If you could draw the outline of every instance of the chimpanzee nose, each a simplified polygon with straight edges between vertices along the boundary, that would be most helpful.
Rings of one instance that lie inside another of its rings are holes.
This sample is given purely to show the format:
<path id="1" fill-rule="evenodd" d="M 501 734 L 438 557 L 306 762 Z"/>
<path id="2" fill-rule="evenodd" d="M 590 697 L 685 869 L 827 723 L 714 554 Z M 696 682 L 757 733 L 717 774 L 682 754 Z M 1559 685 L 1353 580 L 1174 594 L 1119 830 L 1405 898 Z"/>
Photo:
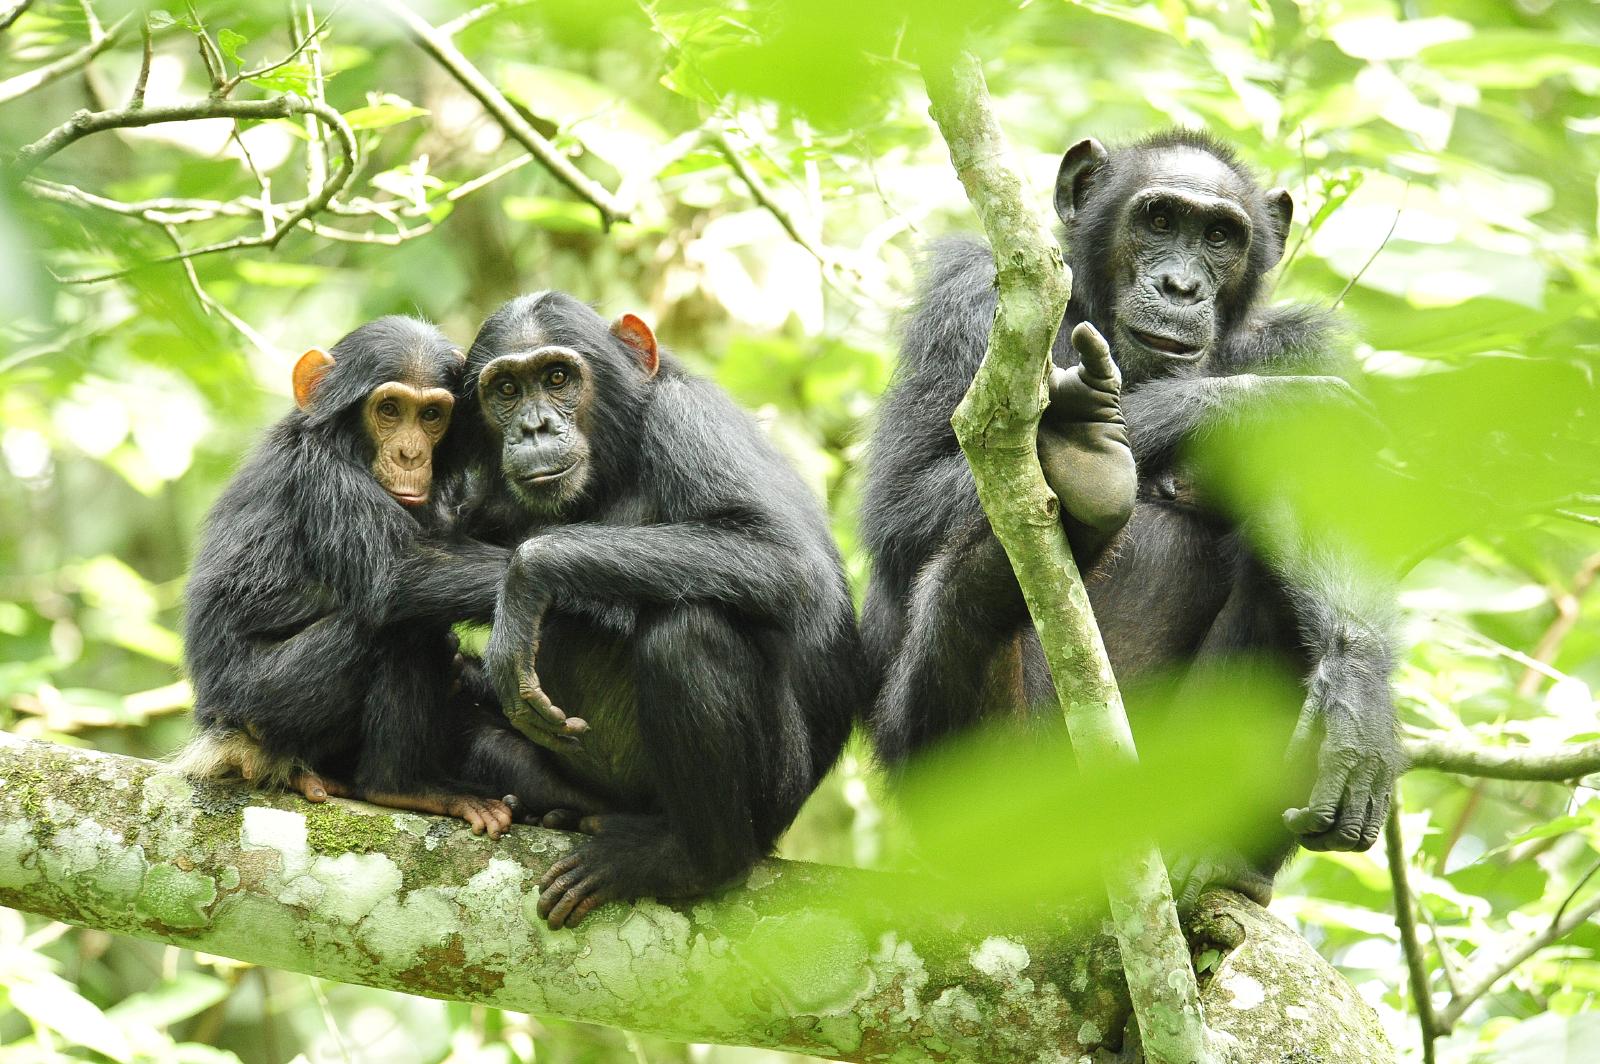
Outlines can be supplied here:
<path id="1" fill-rule="evenodd" d="M 525 417 L 522 423 L 523 438 L 536 438 L 550 433 L 555 429 L 554 419 L 548 414 L 544 412 L 535 412 Z"/>
<path id="2" fill-rule="evenodd" d="M 420 447 L 402 445 L 398 450 L 401 465 L 408 470 L 419 466 L 423 457 L 423 453 Z"/>
<path id="3" fill-rule="evenodd" d="M 1200 283 L 1197 277 L 1187 274 L 1163 273 L 1160 280 L 1162 294 L 1171 302 L 1180 305 L 1191 305 L 1199 300 Z"/>

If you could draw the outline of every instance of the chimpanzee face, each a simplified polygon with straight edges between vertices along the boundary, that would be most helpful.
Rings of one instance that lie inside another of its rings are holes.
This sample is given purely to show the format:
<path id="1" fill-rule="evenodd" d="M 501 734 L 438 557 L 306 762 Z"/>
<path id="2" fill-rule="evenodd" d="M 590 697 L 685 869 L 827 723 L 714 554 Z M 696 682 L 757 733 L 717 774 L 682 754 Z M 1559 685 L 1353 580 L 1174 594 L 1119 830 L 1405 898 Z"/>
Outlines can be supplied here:
<path id="1" fill-rule="evenodd" d="M 453 389 L 465 364 L 465 354 L 429 323 L 390 315 L 365 324 L 339 341 L 329 353 L 314 347 L 303 354 L 294 367 L 293 384 L 296 401 L 311 423 L 339 433 L 358 433 L 371 448 L 370 471 L 376 482 L 400 504 L 411 508 L 426 505 L 431 495 L 435 452 L 449 425 L 455 400 Z"/>
<path id="2" fill-rule="evenodd" d="M 431 489 L 433 452 L 448 428 L 455 398 L 447 388 L 421 387 L 398 381 L 382 383 L 370 393 L 363 406 L 362 421 L 374 449 L 371 471 L 378 483 L 404 506 L 419 506 L 428 503 Z"/>
<path id="3" fill-rule="evenodd" d="M 580 496 L 590 476 L 591 460 L 587 414 L 594 388 L 592 371 L 586 358 L 573 348 L 552 345 L 525 352 L 496 357 L 483 368 L 478 381 L 479 402 L 486 420 L 499 433 L 502 443 L 502 470 L 513 491 L 533 510 L 553 513 Z"/>
<path id="4" fill-rule="evenodd" d="M 1104 333 L 1128 384 L 1164 375 L 1184 364 L 1200 362 L 1217 349 L 1222 333 L 1233 326 L 1239 309 L 1251 301 L 1262 276 L 1281 256 L 1293 206 L 1282 188 L 1263 192 L 1243 170 L 1204 146 L 1179 143 L 1109 153 L 1091 138 L 1076 145 L 1063 157 L 1056 188 L 1056 206 L 1072 244 L 1076 284 L 1092 294 L 1089 304 L 1095 325 Z"/>
<path id="5" fill-rule="evenodd" d="M 1137 350 L 1147 358 L 1197 362 L 1211 350 L 1218 332 L 1218 295 L 1236 287 L 1248 258 L 1253 226 L 1233 187 L 1237 180 L 1232 171 L 1207 153 L 1191 150 L 1164 152 L 1150 164 L 1145 186 L 1129 197 L 1123 209 L 1119 253 L 1113 258 L 1122 268 L 1116 308 L 1116 334 L 1122 348 Z"/>

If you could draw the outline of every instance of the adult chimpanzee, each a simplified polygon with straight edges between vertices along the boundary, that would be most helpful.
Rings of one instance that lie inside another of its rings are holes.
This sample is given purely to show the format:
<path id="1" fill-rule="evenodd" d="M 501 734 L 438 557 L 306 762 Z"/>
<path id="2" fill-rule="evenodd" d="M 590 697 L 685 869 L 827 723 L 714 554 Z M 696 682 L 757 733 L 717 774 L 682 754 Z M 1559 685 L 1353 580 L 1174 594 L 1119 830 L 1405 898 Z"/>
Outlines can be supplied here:
<path id="1" fill-rule="evenodd" d="M 181 757 L 185 769 L 202 777 L 238 776 L 297 789 L 316 802 L 331 794 L 358 796 L 383 805 L 463 818 L 476 831 L 498 836 L 511 822 L 512 810 L 496 796 L 511 794 L 530 811 L 596 808 L 538 768 L 545 753 L 508 728 L 498 713 L 478 707 L 472 668 L 463 669 L 447 622 L 457 617 L 490 617 L 510 552 L 452 538 L 441 520 L 440 491 L 458 464 L 444 440 L 466 357 L 432 326 L 409 318 L 388 316 L 356 329 L 328 351 L 308 350 L 293 371 L 297 409 L 277 423 L 213 508 L 187 589 L 186 648 L 200 732 Z"/>
<path id="2" fill-rule="evenodd" d="M 1256 410 L 1296 397 L 1351 403 L 1330 315 L 1311 306 L 1265 306 L 1262 280 L 1282 255 L 1292 209 L 1287 191 L 1262 191 L 1229 149 L 1203 134 L 1165 132 L 1110 153 L 1091 138 L 1071 147 L 1061 163 L 1054 197 L 1075 285 L 1053 356 L 1050 408 L 1040 429 L 1041 464 L 1063 504 L 1064 517 L 1115 672 L 1124 684 L 1176 667 L 1203 668 L 1233 654 L 1278 660 L 1307 678 L 1308 690 L 1290 745 L 1305 754 L 1320 731 L 1315 783 L 1305 806 L 1282 814 L 1295 840 L 1311 849 L 1365 849 L 1383 823 L 1399 759 L 1389 680 L 1393 658 L 1387 597 L 1331 543 L 1269 558 L 1253 550 L 1238 521 L 1206 504 L 1206 478 L 1182 445 Z M 872 445 L 862 530 L 875 564 L 862 629 L 883 681 L 871 723 L 879 751 L 892 763 L 967 727 L 999 705 L 1054 702 L 1042 656 L 1009 564 L 988 526 L 948 420 L 985 353 L 996 306 L 993 263 L 987 247 L 967 239 L 937 245 L 906 329 L 897 379 L 882 406 Z M 1190 897 L 1211 877 L 1268 896 L 1273 872 L 1294 846 L 1287 834 L 1269 855 L 1197 860 Z M 1137 496 L 1112 550 L 1103 549 L 1125 516 L 1115 373 L 1102 360 L 1103 334 L 1126 386 L 1120 407 L 1137 469 Z M 1098 492 L 1081 483 L 1084 468 L 1108 480 Z"/>
<path id="3" fill-rule="evenodd" d="M 865 696 L 864 661 L 846 580 L 821 507 L 756 426 L 713 385 L 685 373 L 638 318 L 626 314 L 609 327 L 591 308 L 558 291 L 516 298 L 486 320 L 470 352 L 476 424 L 486 435 L 488 501 L 482 531 L 519 544 L 497 608 L 485 664 L 512 719 L 549 745 L 568 779 L 602 794 L 617 810 L 582 824 L 593 834 L 542 878 L 539 911 L 552 927 L 571 926 L 606 899 L 695 895 L 727 883 L 769 849 L 836 758 Z M 578 741 L 567 713 L 589 724 Z"/>

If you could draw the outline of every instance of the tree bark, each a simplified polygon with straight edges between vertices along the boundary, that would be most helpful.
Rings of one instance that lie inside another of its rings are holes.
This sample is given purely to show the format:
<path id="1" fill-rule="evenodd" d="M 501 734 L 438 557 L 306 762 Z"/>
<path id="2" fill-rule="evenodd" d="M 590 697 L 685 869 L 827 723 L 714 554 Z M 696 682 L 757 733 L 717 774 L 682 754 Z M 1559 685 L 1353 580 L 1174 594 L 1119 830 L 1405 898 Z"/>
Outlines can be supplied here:
<path id="1" fill-rule="evenodd" d="M 971 468 L 983 509 L 1014 570 L 1051 671 L 1077 760 L 1084 765 L 1115 767 L 1137 761 L 1132 734 L 1107 654 L 1061 523 L 1059 502 L 1045 481 L 1037 455 L 1037 428 L 1045 406 L 1052 347 L 1070 297 L 1071 279 L 1054 239 L 1031 207 L 990 104 L 981 66 L 976 57 L 965 52 L 924 57 L 921 66 L 933 117 L 949 147 L 952 163 L 981 221 L 996 263 L 997 314 L 984 361 L 951 421 Z M 1211 1064 L 1219 1058 L 1218 1047 L 1208 1048 L 1205 1024 L 1163 858 L 1153 841 L 1136 839 L 1104 871 L 1107 896 L 1147 1054 L 1155 1064 Z"/>
<path id="2" fill-rule="evenodd" d="M 998 931 L 974 920 L 895 911 L 896 880 L 888 875 L 772 860 L 760 864 L 743 884 L 712 899 L 603 905 L 576 931 L 549 932 L 534 912 L 537 878 L 574 840 L 562 833 L 520 826 L 496 843 L 470 834 L 460 823 L 335 800 L 317 806 L 292 796 L 187 780 L 158 763 L 0 735 L 0 904 L 77 924 L 343 981 L 649 1032 L 678 1039 L 775 1048 L 850 1061 L 1090 1062 L 1138 1060 L 1118 1053 L 1130 1011 L 1116 946 L 1097 918 L 1053 925 L 1049 937 Z M 1375 1017 L 1345 980 L 1288 928 L 1240 897 L 1216 892 L 1203 902 L 1192 929 L 1195 950 L 1219 953 L 1203 980 L 1202 1003 L 1239 1062 L 1289 1059 L 1309 1046 L 1323 1064 L 1364 1064 L 1393 1058 Z"/>

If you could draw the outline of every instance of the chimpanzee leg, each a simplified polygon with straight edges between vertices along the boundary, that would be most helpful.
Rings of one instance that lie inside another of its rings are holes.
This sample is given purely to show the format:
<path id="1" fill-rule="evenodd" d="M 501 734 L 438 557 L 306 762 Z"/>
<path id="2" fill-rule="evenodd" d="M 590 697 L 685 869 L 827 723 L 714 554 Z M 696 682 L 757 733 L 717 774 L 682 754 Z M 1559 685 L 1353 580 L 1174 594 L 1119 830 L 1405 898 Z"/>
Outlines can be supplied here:
<path id="1" fill-rule="evenodd" d="M 752 641 L 716 606 L 684 605 L 643 615 L 635 652 L 640 742 L 648 761 L 661 815 L 604 815 L 596 834 L 551 868 L 542 880 L 538 911 L 553 928 L 576 925 L 593 907 L 607 900 L 702 894 L 726 883 L 758 859 L 772 840 L 756 838 L 754 803 L 769 801 L 769 795 L 752 793 L 763 745 L 764 715 L 773 712 L 775 700 L 763 680 L 772 672 Z"/>
<path id="2" fill-rule="evenodd" d="M 1284 662 L 1297 678 L 1303 671 L 1303 655 L 1297 646 L 1295 624 L 1286 599 L 1259 561 L 1243 548 L 1228 552 L 1234 556 L 1234 572 L 1228 596 L 1202 641 L 1176 703 L 1181 711 L 1217 712 L 1227 708 L 1203 703 L 1216 701 L 1216 695 L 1207 693 L 1207 680 L 1236 674 L 1240 667 L 1263 662 Z M 1243 826 L 1244 835 L 1219 851 L 1175 853 L 1172 865 L 1180 909 L 1189 910 L 1208 886 L 1221 886 L 1243 894 L 1264 905 L 1271 899 L 1274 875 L 1295 850 L 1295 840 L 1282 829 L 1280 812 L 1295 789 L 1287 778 L 1272 801 L 1263 806 L 1260 817 Z M 1254 718 L 1231 722 L 1224 717 L 1217 725 L 1257 729 L 1267 723 Z M 1293 719 L 1286 715 L 1281 725 L 1283 743 L 1287 742 Z M 1272 740 L 1261 745 L 1273 750 L 1281 749 L 1281 743 Z"/>
<path id="3" fill-rule="evenodd" d="M 463 726 L 447 717 L 453 648 L 437 632 L 419 632 L 409 638 L 401 633 L 385 633 L 384 652 L 376 657 L 370 677 L 354 785 L 357 795 L 373 804 L 463 819 L 477 832 L 497 837 L 512 823 L 512 811 L 502 800 L 473 794 L 474 786 L 454 774 L 447 774 L 440 762 L 451 748 L 459 746 L 447 729 Z"/>
<path id="4" fill-rule="evenodd" d="M 904 638 L 888 670 L 874 713 L 873 734 L 881 757 L 896 764 L 930 743 L 966 728 L 995 700 L 986 693 L 994 658 L 1027 618 L 1026 608 L 1006 555 L 985 522 L 935 556 L 920 572 L 910 591 Z"/>

